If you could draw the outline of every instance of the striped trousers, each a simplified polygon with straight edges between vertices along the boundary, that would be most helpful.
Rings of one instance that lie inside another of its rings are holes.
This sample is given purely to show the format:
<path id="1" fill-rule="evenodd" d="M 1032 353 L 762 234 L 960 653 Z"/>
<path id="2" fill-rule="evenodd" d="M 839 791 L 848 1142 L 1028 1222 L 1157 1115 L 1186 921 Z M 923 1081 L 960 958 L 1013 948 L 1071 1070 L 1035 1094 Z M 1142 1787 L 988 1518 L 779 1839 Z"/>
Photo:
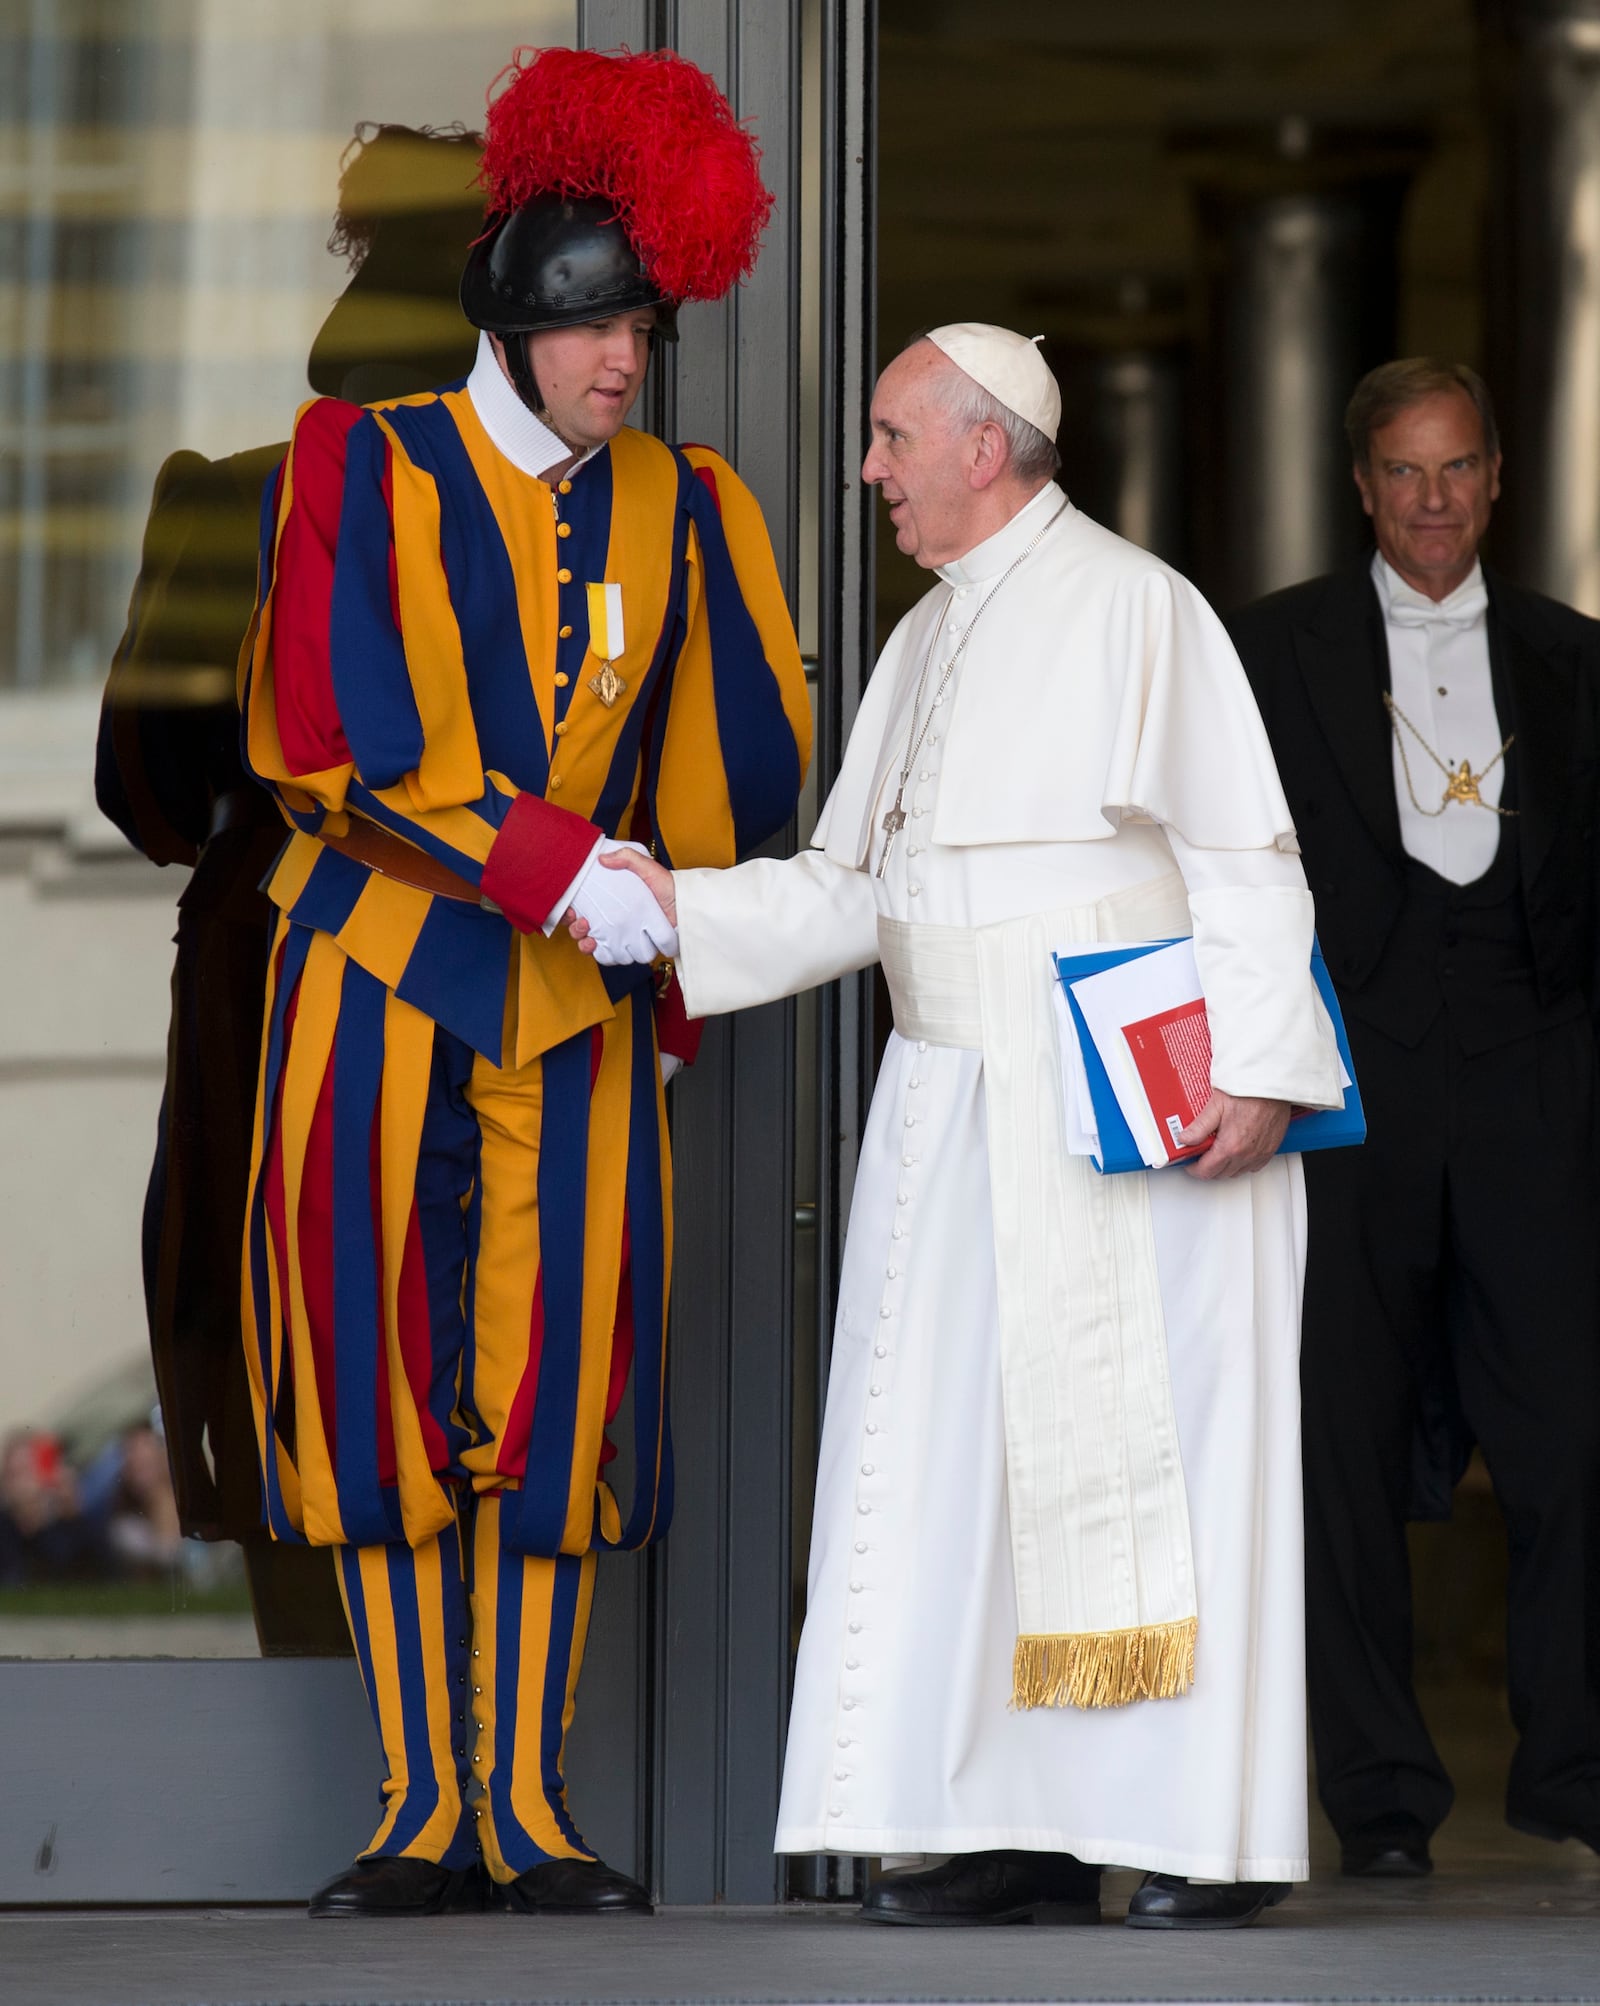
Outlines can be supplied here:
<path id="1" fill-rule="evenodd" d="M 566 1808 L 562 1757 L 589 1617 L 597 1546 L 638 1546 L 663 1530 L 672 1495 L 663 1334 L 670 1258 L 669 1167 L 649 986 L 617 989 L 614 1016 L 518 1068 L 496 1066 L 364 970 L 328 935 L 282 921 L 272 959 L 246 1247 L 244 1326 L 269 1522 L 274 1535 L 334 1547 L 348 1619 L 387 1762 L 383 1816 L 368 1852 L 464 1865 L 481 1849 L 494 1877 L 509 1880 L 545 1858 L 588 1855 Z M 632 1378 L 634 1494 L 626 1510 L 600 1472 L 612 1452 L 604 1434 Z"/>
<path id="2" fill-rule="evenodd" d="M 466 1497 L 460 1523 L 418 1547 L 396 1544 L 337 1548 L 340 1582 L 364 1683 L 387 1762 L 382 1819 L 363 1856 L 411 1856 L 462 1869 L 481 1852 L 492 1878 L 505 1882 L 550 1857 L 592 1857 L 567 1811 L 563 1759 L 592 1602 L 595 1555 L 532 1558 L 506 1551 L 501 1542 L 499 1496 Z"/>

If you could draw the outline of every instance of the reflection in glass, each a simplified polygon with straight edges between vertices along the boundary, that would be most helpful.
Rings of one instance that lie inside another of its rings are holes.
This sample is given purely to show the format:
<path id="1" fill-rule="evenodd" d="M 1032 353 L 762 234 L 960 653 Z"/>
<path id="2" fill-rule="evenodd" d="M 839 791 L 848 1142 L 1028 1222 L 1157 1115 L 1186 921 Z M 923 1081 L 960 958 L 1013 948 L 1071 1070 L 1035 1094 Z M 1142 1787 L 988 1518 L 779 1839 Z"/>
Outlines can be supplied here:
<path id="1" fill-rule="evenodd" d="M 238 1349 L 238 1227 L 258 1039 L 266 908 L 255 886 L 283 831 L 238 764 L 233 670 L 253 599 L 260 498 L 307 388 L 360 401 L 403 395 L 464 374 L 473 350 L 453 297 L 466 245 L 481 223 L 473 136 L 484 82 L 514 40 L 571 41 L 573 6 L 460 0 L 445 20 L 431 0 L 280 0 L 260 11 L 199 0 L 25 0 L 0 22 L 0 937 L 28 980 L 0 995 L 0 1639 L 0 1655 L 243 1655 L 348 1645 L 325 1557 L 259 1539 L 254 1444 Z M 95 815 L 89 782 L 100 687 L 112 658 L 95 776 L 115 829 Z M 122 839 L 177 871 L 154 874 Z M 138 1221 L 147 1176 L 141 1291 Z"/>

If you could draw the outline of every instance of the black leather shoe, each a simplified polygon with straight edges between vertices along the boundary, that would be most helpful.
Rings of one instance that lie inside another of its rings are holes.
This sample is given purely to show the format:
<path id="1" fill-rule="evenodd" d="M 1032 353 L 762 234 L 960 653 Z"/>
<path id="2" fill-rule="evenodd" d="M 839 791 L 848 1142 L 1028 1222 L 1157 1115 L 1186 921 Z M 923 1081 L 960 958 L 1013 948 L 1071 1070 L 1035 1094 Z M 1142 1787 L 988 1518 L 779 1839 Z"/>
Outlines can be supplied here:
<path id="1" fill-rule="evenodd" d="M 1575 1839 L 1600 1854 L 1600 1824 L 1593 1826 L 1550 1822 L 1509 1812 L 1506 1821 L 1514 1829 L 1527 1835 L 1555 1842 Z"/>
<path id="2" fill-rule="evenodd" d="M 357 1860 L 350 1869 L 332 1879 L 314 1894 L 307 1907 L 312 1918 L 350 1916 L 425 1916 L 484 1907 L 483 1873 L 479 1866 L 459 1871 L 415 1858 L 379 1856 Z"/>
<path id="3" fill-rule="evenodd" d="M 1290 1883 L 1239 1882 L 1228 1884 L 1194 1884 L 1183 1877 L 1151 1873 L 1131 1898 L 1126 1922 L 1134 1928 L 1185 1930 L 1240 1928 L 1254 1921 L 1265 1909 L 1282 1902 L 1290 1893 Z"/>
<path id="4" fill-rule="evenodd" d="M 1419 1833 L 1390 1832 L 1357 1833 L 1341 1842 L 1341 1873 L 1350 1877 L 1407 1879 L 1424 1877 L 1434 1870 L 1426 1835 Z"/>
<path id="5" fill-rule="evenodd" d="M 870 1888 L 859 1913 L 867 1921 L 922 1926 L 950 1926 L 1045 1921 L 1073 1924 L 1099 1923 L 1100 1868 L 1083 1864 L 1070 1854 L 1013 1850 L 1000 1850 L 955 1855 L 944 1865 L 882 1878 Z"/>
<path id="6" fill-rule="evenodd" d="M 606 1915 L 611 1914 L 652 1915 L 654 1906 L 642 1885 L 597 1860 L 569 1858 L 541 1862 L 500 1889 L 503 1904 L 512 1911 L 534 1914 Z"/>

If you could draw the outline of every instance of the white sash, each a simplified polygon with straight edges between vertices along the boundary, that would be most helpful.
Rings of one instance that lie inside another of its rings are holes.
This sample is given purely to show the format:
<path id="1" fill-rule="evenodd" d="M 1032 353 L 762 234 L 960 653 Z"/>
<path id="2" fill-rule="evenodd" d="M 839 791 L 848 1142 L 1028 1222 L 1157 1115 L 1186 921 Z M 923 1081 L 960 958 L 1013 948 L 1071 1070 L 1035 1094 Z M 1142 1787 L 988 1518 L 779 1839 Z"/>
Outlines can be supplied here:
<path id="1" fill-rule="evenodd" d="M 879 920 L 880 953 L 900 1035 L 983 1053 L 1007 1452 L 1008 1490 L 1018 1609 L 1014 1705 L 1117 1706 L 1142 1697 L 1178 1697 L 1192 1684 L 1197 1620 L 1193 1560 L 1145 1173 L 1104 1176 L 1066 1150 L 1051 950 L 1101 939 L 1158 939 L 1190 932 L 1183 880 L 1173 873 L 1090 904 L 973 930 Z"/>

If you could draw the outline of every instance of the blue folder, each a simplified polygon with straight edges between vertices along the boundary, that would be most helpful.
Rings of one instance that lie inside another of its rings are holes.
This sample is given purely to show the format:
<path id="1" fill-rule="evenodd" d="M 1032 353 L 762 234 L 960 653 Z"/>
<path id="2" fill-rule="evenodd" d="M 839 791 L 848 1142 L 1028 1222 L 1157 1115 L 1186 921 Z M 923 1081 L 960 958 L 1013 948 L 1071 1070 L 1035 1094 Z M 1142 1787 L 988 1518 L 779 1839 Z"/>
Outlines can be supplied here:
<path id="1" fill-rule="evenodd" d="M 1135 945 L 1085 950 L 1053 957 L 1078 1037 L 1099 1136 L 1100 1155 L 1090 1159 L 1106 1174 L 1148 1169 L 1123 1113 L 1106 1069 L 1070 985 L 1074 981 L 1176 943 L 1170 939 Z M 1292 1119 L 1278 1153 L 1301 1153 L 1310 1150 L 1359 1144 L 1366 1138 L 1366 1123 L 1345 1025 L 1319 944 L 1312 942 L 1311 973 L 1332 1021 L 1343 1066 L 1350 1079 L 1341 1109 L 1311 1111 Z"/>

